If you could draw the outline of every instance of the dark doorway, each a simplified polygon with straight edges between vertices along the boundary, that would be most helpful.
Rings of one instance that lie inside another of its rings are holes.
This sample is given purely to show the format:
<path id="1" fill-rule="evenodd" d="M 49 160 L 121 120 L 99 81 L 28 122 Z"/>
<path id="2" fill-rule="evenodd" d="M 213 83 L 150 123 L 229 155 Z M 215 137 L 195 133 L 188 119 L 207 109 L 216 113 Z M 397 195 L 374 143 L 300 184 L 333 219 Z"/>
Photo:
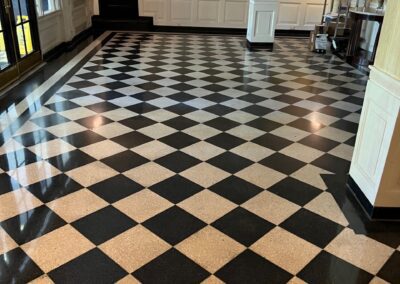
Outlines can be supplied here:
<path id="1" fill-rule="evenodd" d="M 105 18 L 112 19 L 136 19 L 139 17 L 138 4 L 138 0 L 99 0 L 100 15 Z"/>

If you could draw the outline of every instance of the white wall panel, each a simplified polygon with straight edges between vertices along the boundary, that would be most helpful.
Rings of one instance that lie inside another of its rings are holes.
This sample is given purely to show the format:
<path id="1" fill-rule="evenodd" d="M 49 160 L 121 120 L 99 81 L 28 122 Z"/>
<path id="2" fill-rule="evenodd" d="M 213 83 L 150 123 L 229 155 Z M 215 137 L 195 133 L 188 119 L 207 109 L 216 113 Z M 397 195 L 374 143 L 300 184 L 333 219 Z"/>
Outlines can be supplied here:
<path id="1" fill-rule="evenodd" d="M 218 0 L 198 0 L 197 19 L 200 22 L 204 22 L 208 24 L 216 24 L 218 23 L 219 15 L 219 6 L 220 4 Z"/>
<path id="2" fill-rule="evenodd" d="M 248 0 L 139 0 L 139 12 L 141 16 L 153 16 L 155 25 L 174 26 L 214 27 L 239 28 L 246 28 L 247 24 L 248 10 Z"/>
<path id="3" fill-rule="evenodd" d="M 279 5 L 278 19 L 277 28 L 280 29 L 294 29 L 300 27 L 301 23 L 300 22 L 301 13 L 300 15 L 301 7 L 301 3 L 291 2 L 287 2 L 281 1 Z"/>
<path id="4" fill-rule="evenodd" d="M 171 0 L 170 10 L 171 20 L 173 22 L 191 22 L 193 17 L 192 12 L 192 7 L 193 1 L 189 0 Z"/>
<path id="5" fill-rule="evenodd" d="M 241 26 L 241 25 L 245 26 L 247 22 L 248 14 L 248 2 L 246 1 L 240 1 L 226 0 L 224 4 L 224 17 L 223 22 L 227 23 L 225 24 L 237 25 Z"/>
<path id="6" fill-rule="evenodd" d="M 322 17 L 324 0 L 280 0 L 279 7 L 279 13 L 278 18 L 277 29 L 290 30 L 310 30 L 314 29 L 315 24 L 320 24 Z M 330 0 L 327 0 L 327 11 L 330 6 Z"/>

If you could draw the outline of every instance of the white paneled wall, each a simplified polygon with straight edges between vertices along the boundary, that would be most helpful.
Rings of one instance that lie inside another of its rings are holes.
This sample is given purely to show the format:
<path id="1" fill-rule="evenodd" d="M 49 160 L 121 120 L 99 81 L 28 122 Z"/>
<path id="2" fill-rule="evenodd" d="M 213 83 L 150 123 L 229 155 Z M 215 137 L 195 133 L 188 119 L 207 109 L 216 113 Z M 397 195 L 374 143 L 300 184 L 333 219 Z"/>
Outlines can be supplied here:
<path id="1" fill-rule="evenodd" d="M 156 25 L 177 26 L 213 27 L 238 28 L 244 28 L 247 26 L 248 6 L 248 0 L 139 0 L 139 8 L 141 16 L 153 16 Z"/>
<path id="2" fill-rule="evenodd" d="M 322 17 L 324 0 L 280 0 L 279 7 L 279 12 L 277 25 L 277 29 L 288 30 L 311 30 L 315 28 L 315 24 L 320 24 Z M 330 6 L 328 1 L 327 10 Z"/>
<path id="3" fill-rule="evenodd" d="M 67 42 L 71 40 L 78 34 L 91 26 L 91 17 L 93 14 L 93 0 L 62 0 L 61 2 L 62 7 L 61 11 L 57 11 L 53 13 L 38 18 L 38 24 L 42 53 L 45 53 L 55 47 L 64 42 Z"/>

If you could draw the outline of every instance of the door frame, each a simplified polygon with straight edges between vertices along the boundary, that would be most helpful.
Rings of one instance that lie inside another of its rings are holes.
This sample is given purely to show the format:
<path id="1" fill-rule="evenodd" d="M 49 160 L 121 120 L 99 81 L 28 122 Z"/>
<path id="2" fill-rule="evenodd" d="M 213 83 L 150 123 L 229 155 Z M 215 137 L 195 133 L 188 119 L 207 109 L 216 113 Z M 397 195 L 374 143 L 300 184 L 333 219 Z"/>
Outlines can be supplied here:
<path id="1" fill-rule="evenodd" d="M 24 75 L 42 62 L 42 56 L 40 46 L 39 34 L 36 7 L 34 0 L 26 0 L 29 6 L 28 10 L 29 22 L 31 37 L 33 52 L 22 57 L 19 54 L 19 46 L 17 34 L 17 23 L 15 22 L 14 9 L 12 5 L 12 0 L 0 0 L 0 11 L 3 16 L 3 31 L 4 39 L 8 60 L 10 65 L 0 71 L 0 81 L 6 83 L 0 85 L 0 89 L 2 89 L 19 79 Z"/>

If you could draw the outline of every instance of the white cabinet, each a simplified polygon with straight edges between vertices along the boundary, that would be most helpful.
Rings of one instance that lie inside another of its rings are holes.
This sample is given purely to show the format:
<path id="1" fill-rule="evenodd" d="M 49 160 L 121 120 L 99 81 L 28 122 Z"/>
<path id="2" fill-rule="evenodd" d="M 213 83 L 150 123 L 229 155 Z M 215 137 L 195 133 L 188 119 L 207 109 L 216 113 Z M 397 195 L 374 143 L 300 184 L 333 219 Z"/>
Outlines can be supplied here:
<path id="1" fill-rule="evenodd" d="M 324 0 L 279 0 L 279 8 L 277 25 L 277 29 L 288 30 L 310 30 L 314 29 L 315 24 L 320 24 L 322 16 L 324 4 Z M 329 0 L 327 7 L 330 7 Z"/>
<path id="2" fill-rule="evenodd" d="M 172 26 L 214 27 L 225 28 L 246 28 L 247 24 L 248 10 L 248 0 L 139 0 L 139 12 L 141 16 L 153 16 L 155 25 Z"/>

